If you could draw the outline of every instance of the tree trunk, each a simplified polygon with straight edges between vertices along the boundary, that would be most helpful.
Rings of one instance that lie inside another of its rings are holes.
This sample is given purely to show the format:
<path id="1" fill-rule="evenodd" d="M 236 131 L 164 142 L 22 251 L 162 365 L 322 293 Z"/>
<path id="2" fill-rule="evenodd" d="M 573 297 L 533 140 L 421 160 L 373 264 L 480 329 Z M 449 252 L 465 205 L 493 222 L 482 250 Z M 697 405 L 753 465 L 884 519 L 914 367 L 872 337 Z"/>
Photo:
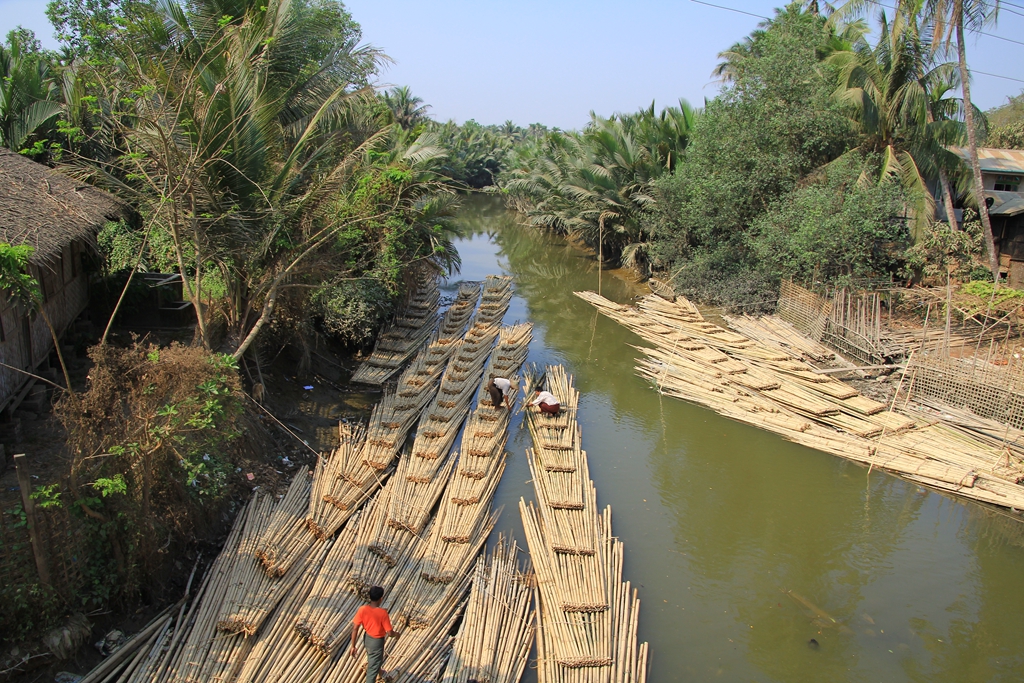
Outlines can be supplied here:
<path id="1" fill-rule="evenodd" d="M 62 353 L 56 330 L 46 312 L 42 302 L 37 302 L 38 311 L 47 326 L 52 338 L 59 363 L 65 379 L 68 395 L 74 397 L 74 392 L 71 383 L 69 372 Z"/>
<path id="2" fill-rule="evenodd" d="M 989 264 L 995 283 L 999 278 L 999 254 L 996 248 L 989 215 L 984 193 L 984 189 L 977 149 L 977 143 L 972 104 L 970 98 L 969 73 L 967 68 L 963 21 L 963 9 L 962 2 L 957 2 L 955 6 L 956 15 L 954 19 L 956 23 L 957 45 L 958 58 L 965 112 L 965 122 L 967 129 L 970 161 L 980 220 L 983 228 L 985 243 L 989 258 Z"/>
<path id="3" fill-rule="evenodd" d="M 951 230 L 958 230 L 958 224 L 955 215 L 955 210 L 949 182 L 945 170 L 940 169 L 940 179 L 941 189 L 943 196 L 944 207 L 947 214 L 947 221 Z"/>
<path id="4" fill-rule="evenodd" d="M 939 168 L 939 172 L 940 186 L 942 194 L 942 199 L 947 218 L 947 222 L 951 230 L 958 230 L 958 225 L 955 216 L 955 211 L 953 203 L 953 199 L 947 174 L 943 168 Z M 935 121 L 930 103 L 927 109 L 927 122 L 932 125 Z"/>

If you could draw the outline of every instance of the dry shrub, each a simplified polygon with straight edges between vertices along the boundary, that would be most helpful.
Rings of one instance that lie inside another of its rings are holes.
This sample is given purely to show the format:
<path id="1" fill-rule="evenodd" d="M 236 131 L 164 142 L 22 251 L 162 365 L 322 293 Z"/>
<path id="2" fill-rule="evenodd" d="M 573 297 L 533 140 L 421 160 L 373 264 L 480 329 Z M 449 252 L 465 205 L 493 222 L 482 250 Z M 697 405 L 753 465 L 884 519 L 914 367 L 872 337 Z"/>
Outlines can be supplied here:
<path id="1" fill-rule="evenodd" d="M 129 348 L 95 347 L 89 352 L 94 364 L 85 393 L 66 397 L 55 407 L 69 434 L 70 486 L 76 508 L 94 525 L 96 543 L 113 556 L 121 590 L 148 584 L 165 571 L 167 562 L 198 536 L 205 536 L 210 521 L 219 520 L 234 485 L 244 488 L 243 474 L 235 470 L 242 464 L 273 452 L 268 436 L 243 395 L 235 361 L 230 357 L 176 344 L 163 348 L 138 343 Z"/>

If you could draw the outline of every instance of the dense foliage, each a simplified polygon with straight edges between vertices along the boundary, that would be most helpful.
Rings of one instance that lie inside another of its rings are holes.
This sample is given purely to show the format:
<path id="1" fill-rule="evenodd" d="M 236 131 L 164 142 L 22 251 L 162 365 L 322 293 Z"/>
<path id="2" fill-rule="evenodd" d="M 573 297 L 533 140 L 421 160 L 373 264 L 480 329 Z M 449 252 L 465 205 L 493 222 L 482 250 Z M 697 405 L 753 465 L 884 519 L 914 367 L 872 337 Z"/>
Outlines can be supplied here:
<path id="1" fill-rule="evenodd" d="M 986 140 L 986 145 L 991 147 L 1013 149 L 1024 149 L 1024 92 L 1008 99 L 1008 102 L 987 112 L 989 131 Z"/>
<path id="2" fill-rule="evenodd" d="M 835 282 L 849 277 L 898 275 L 906 271 L 912 239 L 933 231 L 934 202 L 941 199 L 949 215 L 956 199 L 968 200 L 973 192 L 970 168 L 948 148 L 967 144 L 965 117 L 971 112 L 981 122 L 985 118 L 951 93 L 963 87 L 957 63 L 945 60 L 947 39 L 935 22 L 959 17 L 955 8 L 900 2 L 894 20 L 881 13 L 875 29 L 856 17 L 869 3 L 852 2 L 830 18 L 820 14 L 817 3 L 793 2 L 744 40 L 724 51 L 715 75 L 723 81 L 722 92 L 696 113 L 683 106 L 655 115 L 653 106 L 636 114 L 594 120 L 580 133 L 551 133 L 532 143 L 517 146 L 498 182 L 510 205 L 536 224 L 578 238 L 610 261 L 633 267 L 642 275 L 653 268 L 698 299 L 742 307 L 770 306 L 781 278 Z M 988 253 L 995 249 L 985 228 Z"/>
<path id="3" fill-rule="evenodd" d="M 695 117 L 687 103 L 681 100 L 679 106 L 666 108 L 656 114 L 654 104 L 634 114 L 617 114 L 607 120 L 592 114 L 591 121 L 583 131 L 566 133 L 556 131 L 517 147 L 498 184 L 512 206 L 527 215 L 531 224 L 555 230 L 580 241 L 606 257 L 642 269 L 648 264 L 649 234 L 642 217 L 652 204 L 651 183 L 674 169 L 686 148 Z"/>

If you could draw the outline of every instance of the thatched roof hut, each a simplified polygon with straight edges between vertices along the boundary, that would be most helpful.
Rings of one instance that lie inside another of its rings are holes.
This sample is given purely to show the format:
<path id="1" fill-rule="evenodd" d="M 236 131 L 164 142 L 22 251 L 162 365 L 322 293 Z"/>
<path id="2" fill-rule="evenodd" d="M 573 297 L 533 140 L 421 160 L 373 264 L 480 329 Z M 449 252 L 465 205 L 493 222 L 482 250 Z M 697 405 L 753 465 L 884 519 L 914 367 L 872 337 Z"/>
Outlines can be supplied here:
<path id="1" fill-rule="evenodd" d="M 113 195 L 53 170 L 0 146 L 0 242 L 16 245 L 25 244 L 35 247 L 32 263 L 41 264 L 60 254 L 63 249 L 77 239 L 92 243 L 98 230 L 108 221 L 128 217 L 131 211 Z"/>
<path id="2" fill-rule="evenodd" d="M 88 277 L 81 263 L 82 254 L 95 245 L 96 235 L 107 221 L 131 216 L 131 210 L 109 193 L 80 182 L 4 148 L 0 148 L 0 242 L 35 247 L 29 271 L 39 282 L 43 306 L 58 336 L 62 335 L 88 305 Z M 7 367 L 0 367 L 0 424 L 4 424 L 33 388 L 26 372 L 38 374 L 48 365 L 52 344 L 51 334 L 42 316 L 31 315 L 13 300 L 0 295 L 0 361 Z M 38 395 L 34 410 L 43 409 Z"/>

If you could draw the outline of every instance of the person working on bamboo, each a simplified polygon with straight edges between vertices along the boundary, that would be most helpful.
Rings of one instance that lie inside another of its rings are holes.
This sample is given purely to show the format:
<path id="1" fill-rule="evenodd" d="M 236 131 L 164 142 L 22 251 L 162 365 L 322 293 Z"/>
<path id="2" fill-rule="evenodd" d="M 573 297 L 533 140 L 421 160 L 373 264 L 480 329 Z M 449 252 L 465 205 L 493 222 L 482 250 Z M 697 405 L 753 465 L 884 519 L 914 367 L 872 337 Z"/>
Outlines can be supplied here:
<path id="1" fill-rule="evenodd" d="M 511 396 L 513 392 L 511 380 L 491 375 L 486 388 L 490 396 L 494 408 L 501 408 L 502 401 L 510 411 L 512 407 L 511 402 Z"/>
<path id="2" fill-rule="evenodd" d="M 535 390 L 534 399 L 530 405 L 533 406 L 538 406 L 539 410 L 544 413 L 557 416 L 560 410 L 560 404 L 558 399 L 553 394 L 538 387 Z"/>
<path id="3" fill-rule="evenodd" d="M 365 632 L 364 643 L 367 655 L 366 683 L 375 683 L 383 663 L 385 636 L 399 637 L 399 632 L 393 630 L 387 611 L 380 606 L 384 593 L 384 588 L 377 586 L 372 586 L 369 591 L 369 604 L 359 608 L 353 620 L 353 627 L 351 637 L 351 648 L 350 653 L 352 657 L 357 657 L 356 644 L 357 634 L 361 626 Z"/>

